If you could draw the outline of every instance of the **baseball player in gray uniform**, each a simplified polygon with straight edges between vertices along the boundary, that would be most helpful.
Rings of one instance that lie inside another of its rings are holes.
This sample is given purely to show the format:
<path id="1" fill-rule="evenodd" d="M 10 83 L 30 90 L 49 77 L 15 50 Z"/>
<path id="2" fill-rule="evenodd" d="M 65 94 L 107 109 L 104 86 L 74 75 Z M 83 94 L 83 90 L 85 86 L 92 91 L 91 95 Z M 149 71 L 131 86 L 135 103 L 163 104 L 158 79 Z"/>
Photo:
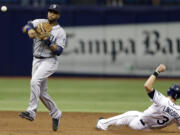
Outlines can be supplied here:
<path id="1" fill-rule="evenodd" d="M 99 118 L 98 122 L 97 123 L 96 128 L 102 130 L 108 130 L 108 128 L 112 125 L 120 126 L 122 125 L 126 125 L 135 130 L 149 130 L 155 128 L 162 128 L 174 123 L 176 123 L 179 130 L 180 130 L 180 106 L 175 104 L 175 102 L 179 97 L 180 99 L 180 85 L 175 84 L 170 87 L 167 92 L 168 97 L 166 97 L 162 94 L 153 88 L 153 85 L 159 73 L 165 71 L 166 67 L 162 64 L 160 64 L 156 69 L 156 70 L 147 80 L 144 85 L 145 88 L 150 98 L 153 103 L 150 107 L 143 112 L 133 111 L 129 111 L 123 114 L 109 118 L 105 119 L 103 117 Z"/>
<path id="2" fill-rule="evenodd" d="M 60 121 L 62 114 L 62 112 L 60 111 L 47 92 L 47 85 L 48 77 L 53 74 L 56 70 L 58 65 L 57 56 L 59 56 L 62 52 L 65 45 L 66 39 L 66 34 L 62 27 L 57 22 L 60 17 L 60 11 L 61 7 L 60 6 L 56 4 L 51 4 L 48 10 L 48 19 L 37 19 L 30 22 L 24 27 L 24 32 L 28 34 L 29 38 L 33 38 L 33 59 L 32 74 L 32 78 L 30 84 L 31 85 L 30 89 L 31 89 L 29 106 L 25 112 L 20 112 L 19 116 L 28 120 L 32 121 L 35 119 L 37 111 L 39 98 L 40 99 L 50 112 L 50 114 L 52 118 L 52 127 L 54 131 L 57 131 Z M 49 37 L 45 38 L 44 39 L 44 40 L 40 39 L 37 35 L 36 28 L 39 26 L 37 25 L 43 22 L 48 22 L 52 27 Z"/>

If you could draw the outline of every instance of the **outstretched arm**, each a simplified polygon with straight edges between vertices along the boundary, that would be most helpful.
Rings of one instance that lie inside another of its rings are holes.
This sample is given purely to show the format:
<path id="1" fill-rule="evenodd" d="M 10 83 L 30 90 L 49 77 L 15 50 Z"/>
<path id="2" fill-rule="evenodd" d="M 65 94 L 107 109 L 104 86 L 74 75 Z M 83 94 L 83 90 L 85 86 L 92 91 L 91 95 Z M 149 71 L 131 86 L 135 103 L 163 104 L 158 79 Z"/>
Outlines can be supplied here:
<path id="1" fill-rule="evenodd" d="M 166 70 L 166 66 L 162 64 L 160 64 L 156 69 L 154 73 L 148 78 L 144 85 L 145 90 L 146 88 L 147 93 L 151 93 L 153 91 L 153 87 L 154 81 L 155 81 L 157 77 L 160 72 L 164 72 Z"/>

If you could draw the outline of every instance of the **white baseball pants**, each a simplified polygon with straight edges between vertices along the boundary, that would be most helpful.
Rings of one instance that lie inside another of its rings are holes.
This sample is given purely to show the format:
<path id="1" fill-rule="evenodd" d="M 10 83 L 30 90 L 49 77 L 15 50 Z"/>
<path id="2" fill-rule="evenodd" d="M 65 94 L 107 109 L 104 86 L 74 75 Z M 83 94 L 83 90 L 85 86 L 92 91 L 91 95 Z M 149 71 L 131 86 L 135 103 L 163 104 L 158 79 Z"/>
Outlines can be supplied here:
<path id="1" fill-rule="evenodd" d="M 120 115 L 116 116 L 106 119 L 104 119 L 103 124 L 105 127 L 109 127 L 111 125 L 120 126 L 125 125 L 123 126 L 128 126 L 133 129 L 136 130 L 142 130 L 146 128 L 146 126 L 142 124 L 142 121 L 141 123 L 140 119 L 143 113 L 142 112 L 134 111 L 129 111 L 125 113 Z"/>

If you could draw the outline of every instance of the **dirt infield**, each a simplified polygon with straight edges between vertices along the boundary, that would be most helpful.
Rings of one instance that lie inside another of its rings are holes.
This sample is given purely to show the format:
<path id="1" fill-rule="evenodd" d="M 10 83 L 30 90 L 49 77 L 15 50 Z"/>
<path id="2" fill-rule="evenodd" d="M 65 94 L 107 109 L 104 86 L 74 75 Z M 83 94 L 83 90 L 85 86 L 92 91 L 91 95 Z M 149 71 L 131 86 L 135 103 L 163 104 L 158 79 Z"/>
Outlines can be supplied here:
<path id="1" fill-rule="evenodd" d="M 51 128 L 51 119 L 47 112 L 38 113 L 37 119 L 35 121 L 31 122 L 21 118 L 18 115 L 19 112 L 0 112 L 0 135 L 131 135 L 135 134 L 142 135 L 179 135 L 178 131 L 175 125 L 165 128 L 161 130 L 147 131 L 134 131 L 126 127 L 122 127 L 116 128 L 118 127 L 112 127 L 110 130 L 106 131 L 100 131 L 95 128 L 97 120 L 100 116 L 108 117 L 116 115 L 117 114 L 112 114 L 92 113 L 69 113 L 67 112 L 63 113 L 63 117 L 61 123 L 60 128 L 57 132 L 53 132 Z"/>

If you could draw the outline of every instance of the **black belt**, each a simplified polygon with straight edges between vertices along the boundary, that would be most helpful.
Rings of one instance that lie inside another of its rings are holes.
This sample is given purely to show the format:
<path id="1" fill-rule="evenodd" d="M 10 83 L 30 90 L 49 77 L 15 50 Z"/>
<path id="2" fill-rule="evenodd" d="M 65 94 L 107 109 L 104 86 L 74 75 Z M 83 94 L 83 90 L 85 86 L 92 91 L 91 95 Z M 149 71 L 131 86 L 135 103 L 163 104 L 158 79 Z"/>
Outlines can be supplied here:
<path id="1" fill-rule="evenodd" d="M 141 118 L 140 121 L 143 126 L 145 126 L 145 124 L 143 120 Z"/>
<path id="2" fill-rule="evenodd" d="M 34 56 L 35 58 L 40 59 L 53 58 L 51 57 L 46 57 L 38 56 Z"/>

